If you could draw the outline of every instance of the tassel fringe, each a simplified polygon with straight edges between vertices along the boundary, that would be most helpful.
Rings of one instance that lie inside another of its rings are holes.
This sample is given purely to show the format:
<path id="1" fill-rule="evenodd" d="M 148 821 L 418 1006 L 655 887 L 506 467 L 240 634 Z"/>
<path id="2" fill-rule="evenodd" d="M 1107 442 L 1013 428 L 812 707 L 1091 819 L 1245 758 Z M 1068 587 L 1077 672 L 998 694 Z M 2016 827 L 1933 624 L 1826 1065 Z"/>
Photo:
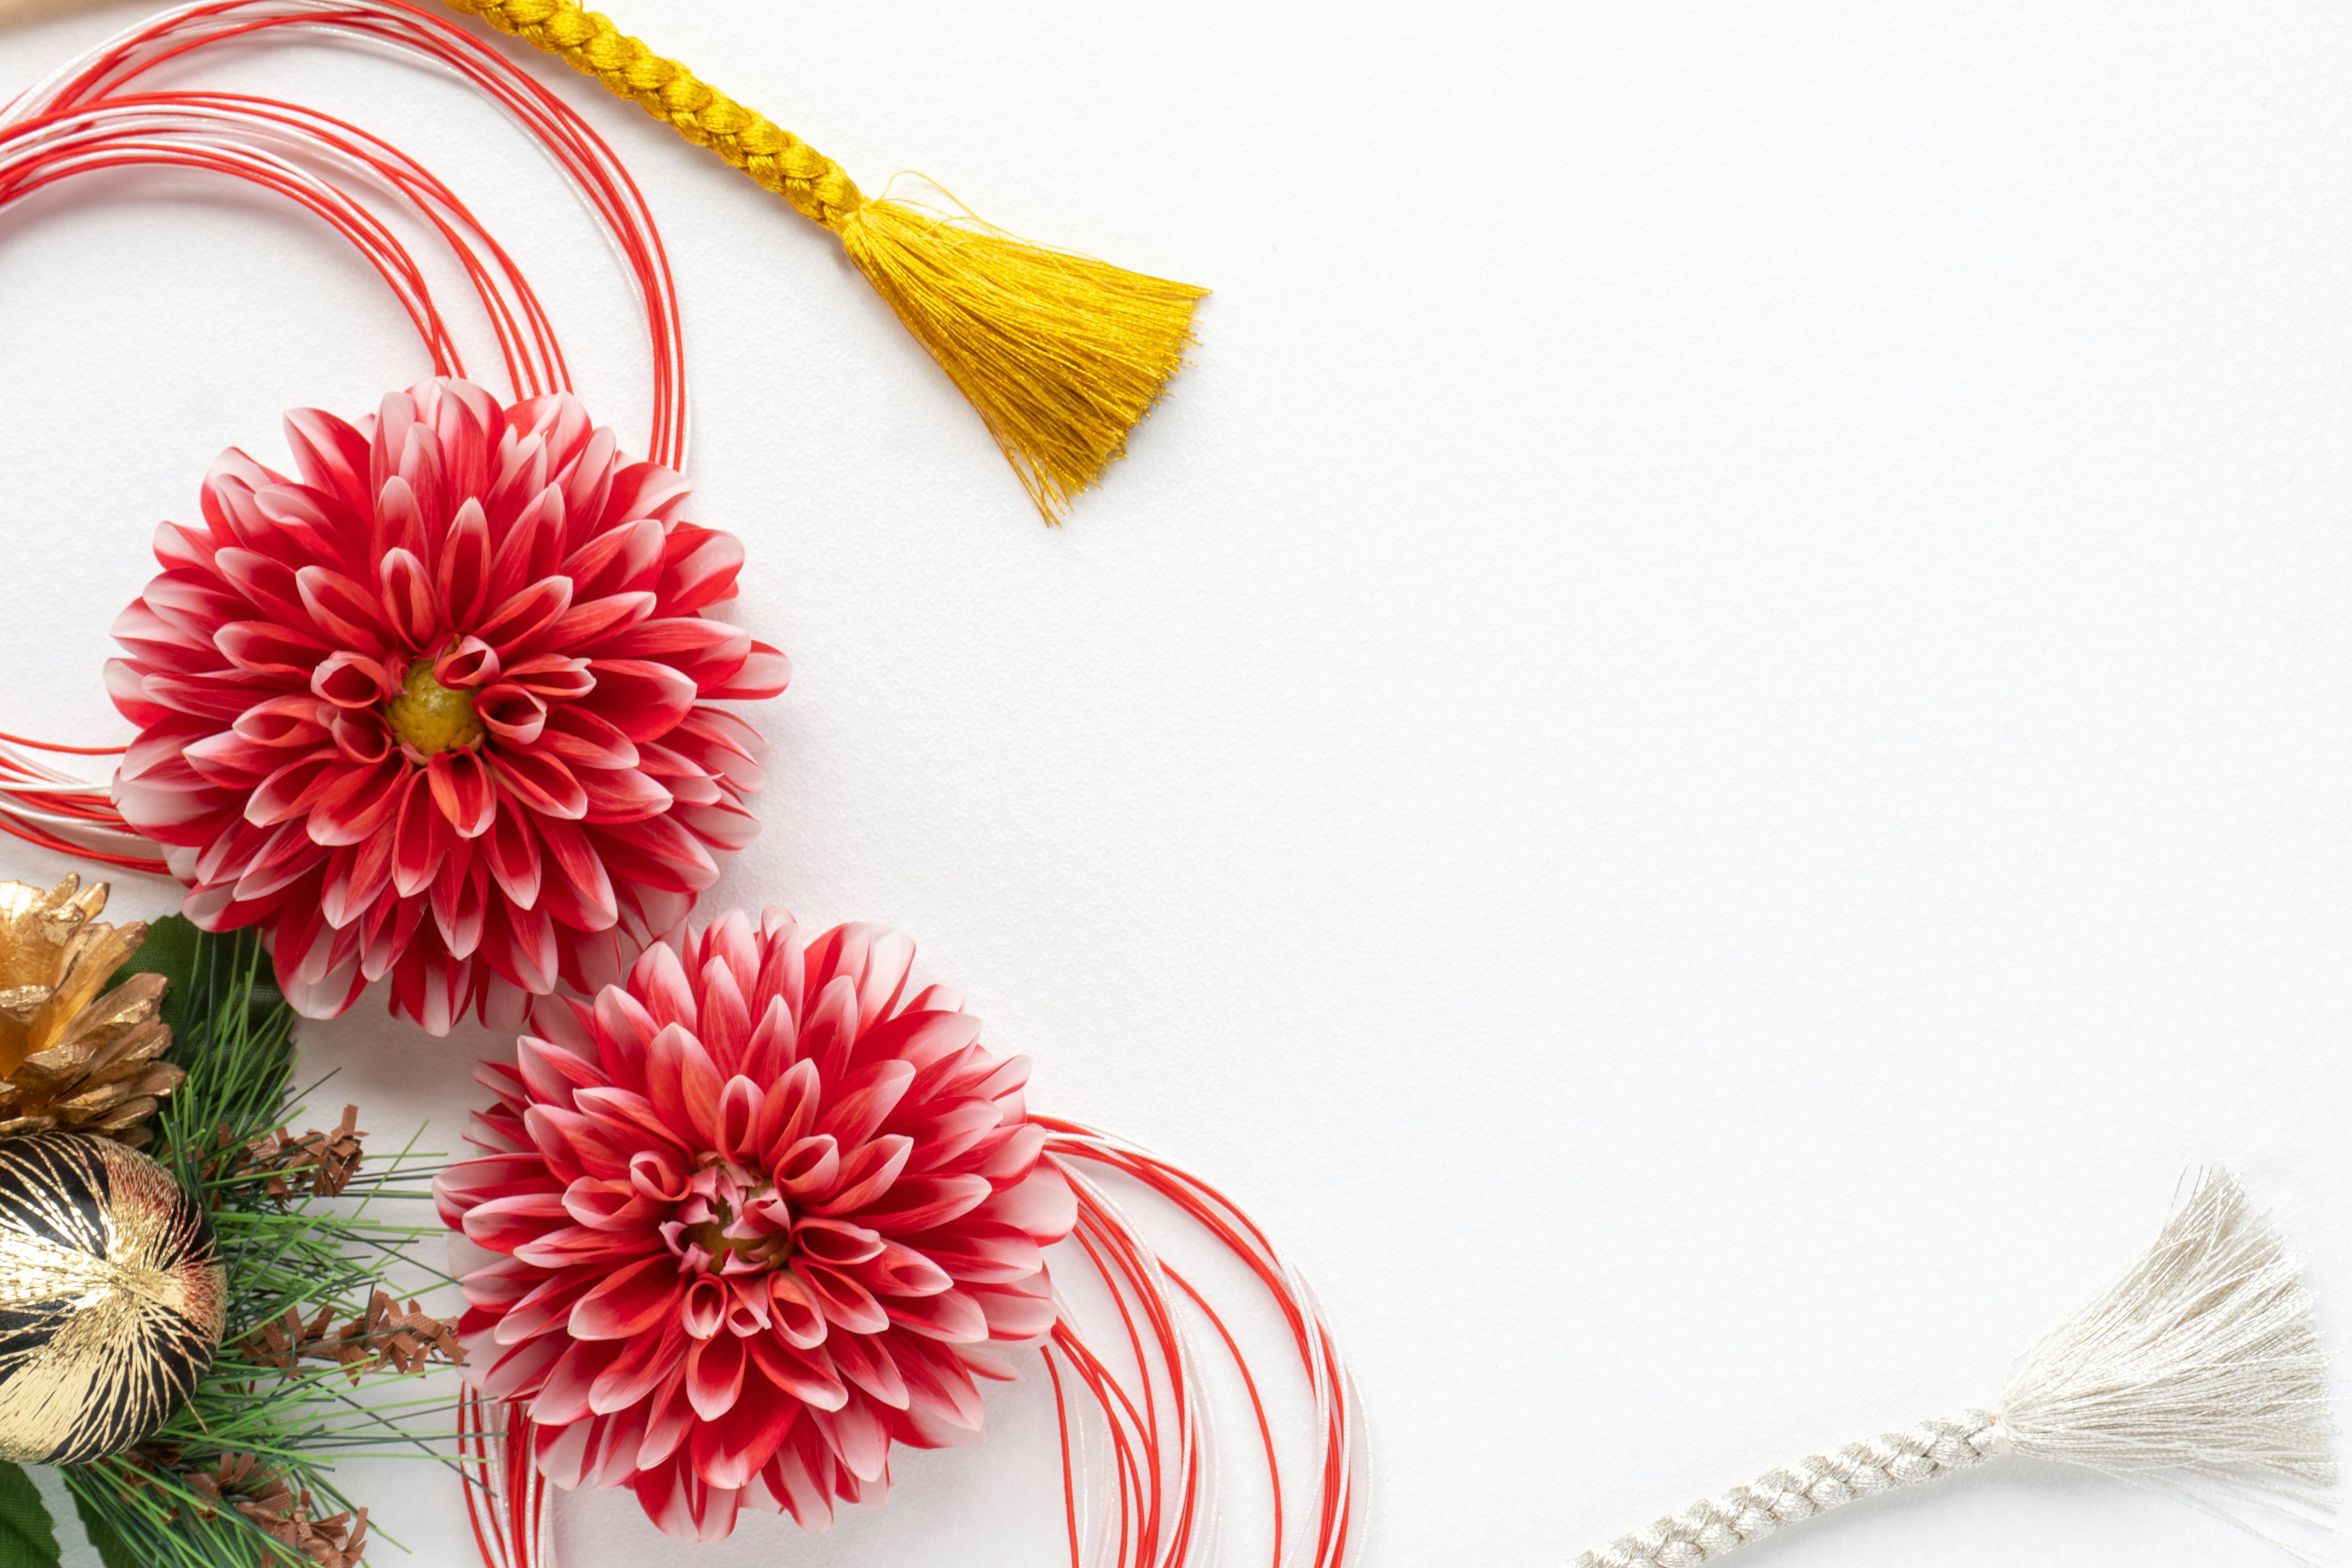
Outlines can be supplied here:
<path id="1" fill-rule="evenodd" d="M 2258 1528 L 2247 1515 L 2260 1510 L 2293 1518 L 2334 1511 L 2325 1490 L 2338 1479 L 2326 1406 L 2326 1369 L 2298 1261 L 2227 1171 L 2206 1173 L 2147 1252 L 2112 1287 L 2042 1341 L 2022 1361 L 1997 1412 L 1969 1411 L 1809 1458 L 1700 1502 L 1578 1558 L 1573 1568 L 1692 1568 L 1852 1500 L 1953 1475 L 2011 1453 L 2074 1465 L 2169 1490 L 2309 1563 L 2319 1560 Z"/>
<path id="2" fill-rule="evenodd" d="M 926 347 L 978 412 L 1046 521 L 1058 524 L 1078 494 L 1125 452 L 1128 432 L 1147 414 L 1181 366 L 1202 288 L 1126 271 L 1099 260 L 1033 244 L 967 216 L 940 213 L 885 197 L 865 202 L 839 227 L 844 249 L 910 333 Z"/>
<path id="3" fill-rule="evenodd" d="M 2319 1492 L 2337 1480 L 2327 1408 L 2327 1363 L 2314 1326 L 2312 1296 L 2299 1279 L 2300 1263 L 2228 1171 L 2208 1173 L 2149 1250 L 2117 1283 L 2047 1336 L 2022 1362 L 2002 1401 L 2000 1419 L 2016 1452 L 2125 1476 L 2206 1482 L 2249 1501 L 2281 1496 L 2324 1508 Z"/>
<path id="4" fill-rule="evenodd" d="M 1033 244 L 964 216 L 941 215 L 887 199 L 868 200 L 833 160 L 573 0 L 444 0 L 590 75 L 837 234 L 853 261 L 973 405 L 1047 522 L 1058 524 L 1079 492 L 1095 483 L 1181 365 L 1195 305 L 1207 290 L 1118 268 L 1089 258 Z"/>

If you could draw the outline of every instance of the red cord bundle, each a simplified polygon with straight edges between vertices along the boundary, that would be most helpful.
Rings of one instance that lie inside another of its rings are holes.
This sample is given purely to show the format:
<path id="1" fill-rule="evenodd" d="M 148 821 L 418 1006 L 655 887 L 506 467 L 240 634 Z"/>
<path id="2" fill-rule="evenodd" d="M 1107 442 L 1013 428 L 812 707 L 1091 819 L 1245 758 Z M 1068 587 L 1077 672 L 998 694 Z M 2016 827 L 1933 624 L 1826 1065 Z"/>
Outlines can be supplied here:
<path id="1" fill-rule="evenodd" d="M 630 971 L 592 1001 L 555 1000 L 548 1040 L 491 1070 L 509 1110 L 484 1124 L 489 1158 L 452 1174 L 451 1214 L 493 1244 L 472 1269 L 480 1384 L 460 1409 L 467 1508 L 487 1568 L 530 1568 L 542 1560 L 546 1479 L 634 1485 L 665 1527 L 689 1534 L 723 1533 L 740 1500 L 823 1523 L 835 1499 L 877 1500 L 889 1443 L 974 1437 L 973 1373 L 1009 1376 L 1004 1349 L 1034 1350 L 1055 1389 L 1072 1568 L 1171 1568 L 1209 1561 L 1214 1547 L 1217 1436 L 1210 1417 L 1212 1357 L 1230 1359 L 1251 1403 L 1273 1513 L 1274 1568 L 1338 1568 L 1348 1559 L 1360 1494 L 1355 1396 L 1331 1333 L 1297 1274 L 1236 1206 L 1193 1175 L 1104 1133 L 1029 1113 L 1018 1070 L 977 1044 L 977 1026 L 936 990 L 899 1005 L 911 945 L 876 934 L 833 932 L 809 949 L 789 930 L 721 921 L 689 945 L 656 944 Z M 137 26 L 16 100 L 0 114 L 0 207 L 79 174 L 155 164 L 228 175 L 315 213 L 360 250 L 414 322 L 435 375 L 385 424 L 296 426 L 303 471 L 292 481 L 229 463 L 207 506 L 207 531 L 168 533 L 162 577 L 129 622 L 134 714 L 152 732 L 127 765 L 129 811 L 47 758 L 112 753 L 0 735 L 0 828 L 50 848 L 156 871 L 151 834 L 172 840 L 171 869 L 205 889 L 193 912 L 214 920 L 292 888 L 350 941 L 308 934 L 283 952 L 292 990 L 332 1011 L 366 978 L 394 974 L 395 1005 L 444 1026 L 467 1003 L 618 980 L 619 951 L 574 963 L 529 919 L 482 948 L 492 885 L 527 916 L 548 877 L 572 877 L 602 918 L 604 903 L 636 899 L 638 919 L 602 928 L 640 942 L 664 920 L 643 900 L 662 890 L 659 868 L 609 857 L 609 901 L 569 829 L 534 822 L 540 875 L 525 877 L 451 752 L 509 740 L 517 753 L 553 732 L 564 742 L 549 754 L 616 776 L 574 799 L 521 763 L 516 786 L 558 825 L 609 805 L 730 804 L 658 757 L 670 731 L 629 733 L 644 714 L 560 713 L 558 697 L 491 695 L 510 667 L 623 681 L 631 653 L 501 646 L 501 607 L 463 592 L 470 499 L 495 561 L 508 540 L 549 571 L 520 571 L 517 595 L 558 578 L 595 591 L 563 602 L 541 634 L 584 601 L 618 624 L 670 604 L 671 620 L 718 596 L 690 564 L 716 537 L 646 500 L 613 518 L 598 508 L 621 480 L 611 469 L 538 470 L 551 415 L 575 459 L 604 438 L 571 428 L 570 384 L 552 322 L 507 253 L 446 184 L 379 136 L 278 99 L 149 89 L 156 68 L 257 35 L 322 33 L 396 51 L 454 73 L 490 97 L 549 154 L 599 222 L 641 293 L 652 353 L 653 413 L 645 472 L 679 463 L 685 430 L 681 341 L 668 265 L 641 195 L 602 140 L 558 99 L 460 28 L 397 0 L 208 0 Z M 1233 1259 L 1272 1305 L 1311 1405 L 1311 1441 L 1285 1447 L 1251 1336 L 1233 1308 L 1171 1267 L 1122 1205 L 1167 1205 Z M 415 776 L 382 824 L 332 802 L 325 817 L 333 863 L 286 879 L 306 849 L 273 814 L 343 763 L 394 768 L 374 754 L 379 730 L 403 747 Z M 468 373 L 448 317 L 402 232 L 429 234 L 463 276 L 503 364 L 512 405 L 454 384 Z M 503 472 L 566 494 L 562 519 L 500 531 L 488 503 Z M 289 590 L 239 555 L 244 609 L 177 574 L 276 543 Z M 248 664 L 289 666 L 278 705 L 257 717 L 217 691 Z M 243 820 L 184 826 L 155 770 Z M 305 579 L 297 546 L 361 551 L 333 581 Z M 673 695 L 745 696 L 778 684 L 721 671 Z M 298 740 L 311 773 L 271 767 L 271 746 Z M 402 954 L 423 943 L 425 979 L 401 982 Z M 480 491 L 441 483 L 450 467 L 480 473 Z"/>

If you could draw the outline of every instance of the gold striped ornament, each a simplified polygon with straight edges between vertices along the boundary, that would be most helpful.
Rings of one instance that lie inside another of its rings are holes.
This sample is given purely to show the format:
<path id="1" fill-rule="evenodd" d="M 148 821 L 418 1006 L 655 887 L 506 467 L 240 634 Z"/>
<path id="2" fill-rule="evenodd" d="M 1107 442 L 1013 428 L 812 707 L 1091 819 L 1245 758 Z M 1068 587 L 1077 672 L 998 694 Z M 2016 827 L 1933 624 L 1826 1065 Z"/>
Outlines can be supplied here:
<path id="1" fill-rule="evenodd" d="M 44 1131 L 0 1141 L 0 1458 L 16 1462 L 83 1463 L 123 1452 L 152 1434 L 185 1401 L 218 1349 L 225 1323 L 227 1282 L 204 1208 L 156 1161 L 102 1136 Z"/>

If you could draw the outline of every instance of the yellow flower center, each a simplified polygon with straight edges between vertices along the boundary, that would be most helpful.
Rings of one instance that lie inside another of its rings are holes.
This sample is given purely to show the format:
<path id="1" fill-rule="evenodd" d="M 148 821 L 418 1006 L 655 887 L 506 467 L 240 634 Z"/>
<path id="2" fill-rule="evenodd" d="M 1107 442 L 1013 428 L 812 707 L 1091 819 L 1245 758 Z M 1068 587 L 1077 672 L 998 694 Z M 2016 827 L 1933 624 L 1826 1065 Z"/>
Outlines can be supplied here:
<path id="1" fill-rule="evenodd" d="M 405 676 L 404 691 L 385 704 L 384 719 L 394 737 L 419 753 L 429 754 L 477 745 L 486 738 L 486 730 L 477 714 L 471 690 L 442 687 L 433 677 L 433 660 L 420 658 L 412 661 Z"/>

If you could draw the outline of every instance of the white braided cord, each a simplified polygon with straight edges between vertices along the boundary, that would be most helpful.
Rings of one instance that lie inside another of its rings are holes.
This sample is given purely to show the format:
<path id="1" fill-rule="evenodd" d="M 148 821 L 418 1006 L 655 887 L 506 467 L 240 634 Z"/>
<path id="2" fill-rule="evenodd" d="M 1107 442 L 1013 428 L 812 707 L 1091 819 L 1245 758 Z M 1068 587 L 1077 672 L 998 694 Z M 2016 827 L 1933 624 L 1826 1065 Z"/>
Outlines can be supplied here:
<path id="1" fill-rule="evenodd" d="M 1754 1482 L 1698 1501 L 1678 1513 L 1576 1559 L 1571 1568 L 1690 1568 L 1760 1539 L 1786 1524 L 1813 1516 L 1853 1499 L 1920 1483 L 1979 1465 L 2007 1448 L 2007 1441 L 1991 1412 L 1972 1410 L 1848 1446 L 1834 1456 L 1811 1455 L 1793 1467 L 1771 1470 Z"/>

